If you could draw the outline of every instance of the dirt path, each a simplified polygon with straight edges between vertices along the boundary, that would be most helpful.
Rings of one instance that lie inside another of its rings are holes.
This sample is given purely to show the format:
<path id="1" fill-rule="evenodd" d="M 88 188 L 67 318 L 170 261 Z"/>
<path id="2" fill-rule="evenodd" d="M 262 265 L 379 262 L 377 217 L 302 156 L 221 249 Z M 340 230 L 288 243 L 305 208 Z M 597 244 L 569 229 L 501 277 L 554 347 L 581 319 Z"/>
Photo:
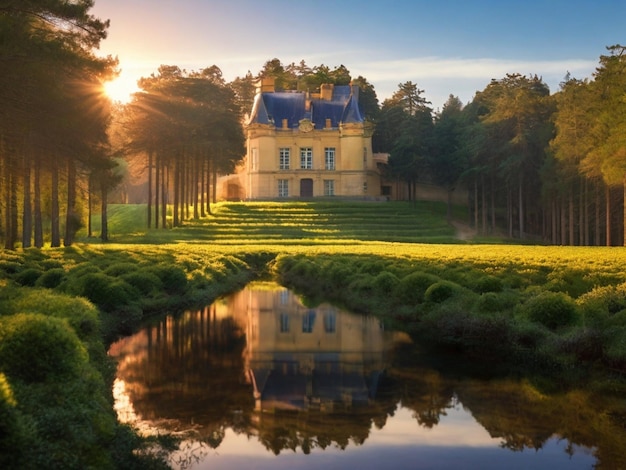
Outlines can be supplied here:
<path id="1" fill-rule="evenodd" d="M 456 235 L 458 239 L 463 240 L 470 240 L 476 236 L 476 231 L 468 225 L 461 223 L 457 221 L 452 221 L 451 224 L 456 230 Z"/>

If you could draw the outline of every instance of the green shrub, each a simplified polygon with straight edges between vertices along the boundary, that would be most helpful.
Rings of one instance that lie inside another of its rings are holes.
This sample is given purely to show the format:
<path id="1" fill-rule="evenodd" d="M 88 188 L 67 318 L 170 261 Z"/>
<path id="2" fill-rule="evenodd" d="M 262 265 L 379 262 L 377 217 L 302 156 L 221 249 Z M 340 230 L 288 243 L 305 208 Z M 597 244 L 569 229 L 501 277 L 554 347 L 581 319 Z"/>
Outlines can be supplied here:
<path id="1" fill-rule="evenodd" d="M 429 286 L 426 290 L 424 294 L 424 300 L 428 302 L 437 303 L 441 303 L 451 298 L 456 294 L 460 287 L 456 284 L 452 282 L 448 281 L 439 281 Z"/>
<path id="2" fill-rule="evenodd" d="M 481 294 L 491 292 L 501 292 L 503 289 L 503 285 L 502 280 L 494 276 L 489 275 L 485 276 L 481 276 L 475 283 L 472 290 L 476 292 Z"/>
<path id="3" fill-rule="evenodd" d="M 541 324 L 552 330 L 562 327 L 571 326 L 578 322 L 580 315 L 577 306 L 573 299 L 566 294 L 559 292 L 552 292 L 546 291 L 534 297 L 527 301 L 523 308 L 528 319 L 533 322 Z"/>
<path id="4" fill-rule="evenodd" d="M 565 353 L 574 356 L 576 360 L 585 361 L 595 361 L 601 359 L 603 354 L 603 340 L 602 335 L 598 330 L 590 328 L 577 328 L 561 338 L 559 344 L 559 352 Z"/>
<path id="5" fill-rule="evenodd" d="M 519 301 L 519 296 L 513 292 L 502 292 L 498 293 L 494 292 L 486 292 L 479 296 L 475 306 L 475 311 L 479 313 L 495 313 L 499 312 L 501 313 L 512 309 Z"/>
<path id="6" fill-rule="evenodd" d="M 120 278 L 136 289 L 144 295 L 149 295 L 163 291 L 163 283 L 157 275 L 147 270 L 139 270 L 121 276 Z"/>
<path id="7" fill-rule="evenodd" d="M 0 274 L 7 275 L 11 276 L 16 274 L 23 269 L 22 263 L 6 260 L 0 260 Z"/>
<path id="8" fill-rule="evenodd" d="M 613 326 L 605 331 L 604 339 L 605 343 L 605 351 L 604 349 L 605 359 L 609 365 L 617 370 L 626 371 L 626 326 Z"/>
<path id="9" fill-rule="evenodd" d="M 132 303 L 138 299 L 138 292 L 124 280 L 115 278 L 102 273 L 92 273 L 84 276 L 81 281 L 82 288 L 79 294 L 85 297 L 106 311 L 111 311 L 121 307 Z"/>
<path id="10" fill-rule="evenodd" d="M 138 268 L 137 264 L 128 262 L 119 262 L 111 265 L 104 270 L 104 273 L 110 276 L 115 277 L 124 275 L 136 271 Z"/>
<path id="11" fill-rule="evenodd" d="M 10 378 L 17 378 L 28 383 L 51 380 L 62 381 L 68 377 L 79 377 L 88 360 L 87 353 L 82 343 L 66 321 L 60 319 L 38 314 L 18 314 L 1 318 L 0 323 L 0 367 Z"/>
<path id="12" fill-rule="evenodd" d="M 10 385 L 5 375 L 0 372 L 0 468 L 20 468 L 26 464 L 27 460 L 29 441 L 26 428 L 17 409 L 17 403 Z"/>
<path id="13" fill-rule="evenodd" d="M 602 327 L 608 322 L 610 317 L 621 311 L 626 310 L 626 284 L 621 284 L 617 286 L 610 286 L 596 287 L 589 292 L 580 296 L 576 301 L 580 308 L 587 325 L 597 327 Z"/>
<path id="14" fill-rule="evenodd" d="M 556 269 L 547 275 L 547 282 L 544 288 L 551 291 L 565 293 L 574 298 L 575 298 L 587 292 L 593 288 L 593 282 L 585 276 L 585 272 L 580 270 L 569 268 L 564 268 L 560 269 Z"/>
<path id="15" fill-rule="evenodd" d="M 43 288 L 53 289 L 59 286 L 64 280 L 66 276 L 66 273 L 64 269 L 59 267 L 60 268 L 52 268 L 46 271 L 40 276 L 35 285 L 39 287 L 45 287 Z"/>
<path id="16" fill-rule="evenodd" d="M 162 264 L 160 264 L 147 269 L 147 271 L 157 276 L 161 281 L 166 292 L 170 294 L 184 294 L 187 288 L 187 278 L 185 272 L 177 266 Z"/>
<path id="17" fill-rule="evenodd" d="M 394 296 L 400 304 L 413 305 L 421 303 L 424 301 L 424 294 L 428 288 L 440 280 L 436 276 L 422 272 L 413 272 L 400 279 L 394 293 Z"/>
<path id="18" fill-rule="evenodd" d="M 14 312 L 34 313 L 66 319 L 70 325 L 82 340 L 97 339 L 99 334 L 99 322 L 98 311 L 93 305 L 83 298 L 75 297 L 46 290 L 34 289 L 25 290 L 21 289 L 22 296 L 14 301 L 13 306 Z"/>
<path id="19" fill-rule="evenodd" d="M 57 260 L 53 259 L 44 259 L 39 262 L 40 266 L 46 271 L 53 269 L 57 269 L 61 268 L 62 270 L 63 266 L 62 263 Z"/>
<path id="20" fill-rule="evenodd" d="M 386 297 L 391 297 L 399 281 L 397 277 L 393 274 L 387 271 L 383 271 L 374 278 L 372 282 L 374 290 L 378 295 Z"/>
<path id="21" fill-rule="evenodd" d="M 34 286 L 39 278 L 42 274 L 41 270 L 34 268 L 28 268 L 19 272 L 14 276 L 14 280 L 19 284 L 23 286 Z"/>
<path id="22" fill-rule="evenodd" d="M 520 349 L 523 351 L 535 350 L 549 338 L 553 334 L 540 325 L 539 324 L 525 321 L 519 321 L 514 324 L 512 343 L 515 347 Z"/>

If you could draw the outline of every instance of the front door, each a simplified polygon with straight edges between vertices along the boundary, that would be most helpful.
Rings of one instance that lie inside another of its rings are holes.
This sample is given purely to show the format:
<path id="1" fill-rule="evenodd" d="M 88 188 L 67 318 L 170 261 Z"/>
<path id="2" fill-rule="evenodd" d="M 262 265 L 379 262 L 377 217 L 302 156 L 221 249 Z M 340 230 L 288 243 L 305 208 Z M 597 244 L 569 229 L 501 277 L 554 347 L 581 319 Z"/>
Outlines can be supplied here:
<path id="1" fill-rule="evenodd" d="M 313 197 L 313 180 L 309 178 L 305 178 L 307 179 L 301 179 L 300 182 L 300 197 L 307 198 Z"/>

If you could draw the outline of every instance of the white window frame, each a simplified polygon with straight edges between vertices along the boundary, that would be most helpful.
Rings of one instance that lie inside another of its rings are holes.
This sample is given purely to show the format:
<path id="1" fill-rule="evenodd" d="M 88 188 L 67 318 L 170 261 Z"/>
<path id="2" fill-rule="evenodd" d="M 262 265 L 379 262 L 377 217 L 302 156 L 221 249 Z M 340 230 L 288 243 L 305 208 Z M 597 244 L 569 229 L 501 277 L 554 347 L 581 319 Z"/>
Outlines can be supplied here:
<path id="1" fill-rule="evenodd" d="M 328 170 L 335 170 L 335 159 L 336 151 L 335 147 L 326 147 L 325 150 L 325 169 Z"/>
<path id="2" fill-rule="evenodd" d="M 335 194 L 335 189 L 334 180 L 325 180 L 323 181 L 324 187 L 324 195 L 327 196 L 334 196 Z"/>
<path id="3" fill-rule="evenodd" d="M 278 179 L 278 197 L 288 197 L 289 195 L 289 180 L 287 179 Z"/>
<path id="4" fill-rule="evenodd" d="M 300 169 L 313 169 L 313 154 L 312 147 L 301 147 L 300 150 Z"/>
<path id="5" fill-rule="evenodd" d="M 282 170 L 289 170 L 290 168 L 290 148 L 288 147 L 283 147 L 279 149 L 279 169 Z"/>

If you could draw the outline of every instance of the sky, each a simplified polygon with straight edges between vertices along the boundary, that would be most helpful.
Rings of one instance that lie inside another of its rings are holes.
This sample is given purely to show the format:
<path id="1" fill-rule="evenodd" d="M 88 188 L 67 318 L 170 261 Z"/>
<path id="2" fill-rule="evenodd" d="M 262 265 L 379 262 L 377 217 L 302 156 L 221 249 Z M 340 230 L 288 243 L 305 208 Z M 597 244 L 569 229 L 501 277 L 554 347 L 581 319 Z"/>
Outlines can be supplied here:
<path id="1" fill-rule="evenodd" d="M 435 110 L 441 109 L 451 93 L 466 104 L 493 79 L 499 79 L 510 73 L 541 76 L 554 94 L 567 73 L 578 79 L 591 78 L 601 55 L 607 54 L 606 46 L 626 43 L 626 0 L 333 0 L 96 0 L 91 14 L 112 23 L 97 54 L 118 56 L 121 71 L 116 90 L 124 95 L 133 89 L 138 78 L 156 73 L 159 65 L 176 65 L 185 70 L 199 70 L 216 64 L 220 68 L 226 81 L 245 76 L 249 70 L 255 76 L 266 62 L 276 58 L 284 65 L 305 61 L 309 67 L 325 65 L 332 69 L 343 64 L 354 77 L 363 76 L 373 85 L 380 103 L 392 95 L 400 83 L 414 82 Z"/>

